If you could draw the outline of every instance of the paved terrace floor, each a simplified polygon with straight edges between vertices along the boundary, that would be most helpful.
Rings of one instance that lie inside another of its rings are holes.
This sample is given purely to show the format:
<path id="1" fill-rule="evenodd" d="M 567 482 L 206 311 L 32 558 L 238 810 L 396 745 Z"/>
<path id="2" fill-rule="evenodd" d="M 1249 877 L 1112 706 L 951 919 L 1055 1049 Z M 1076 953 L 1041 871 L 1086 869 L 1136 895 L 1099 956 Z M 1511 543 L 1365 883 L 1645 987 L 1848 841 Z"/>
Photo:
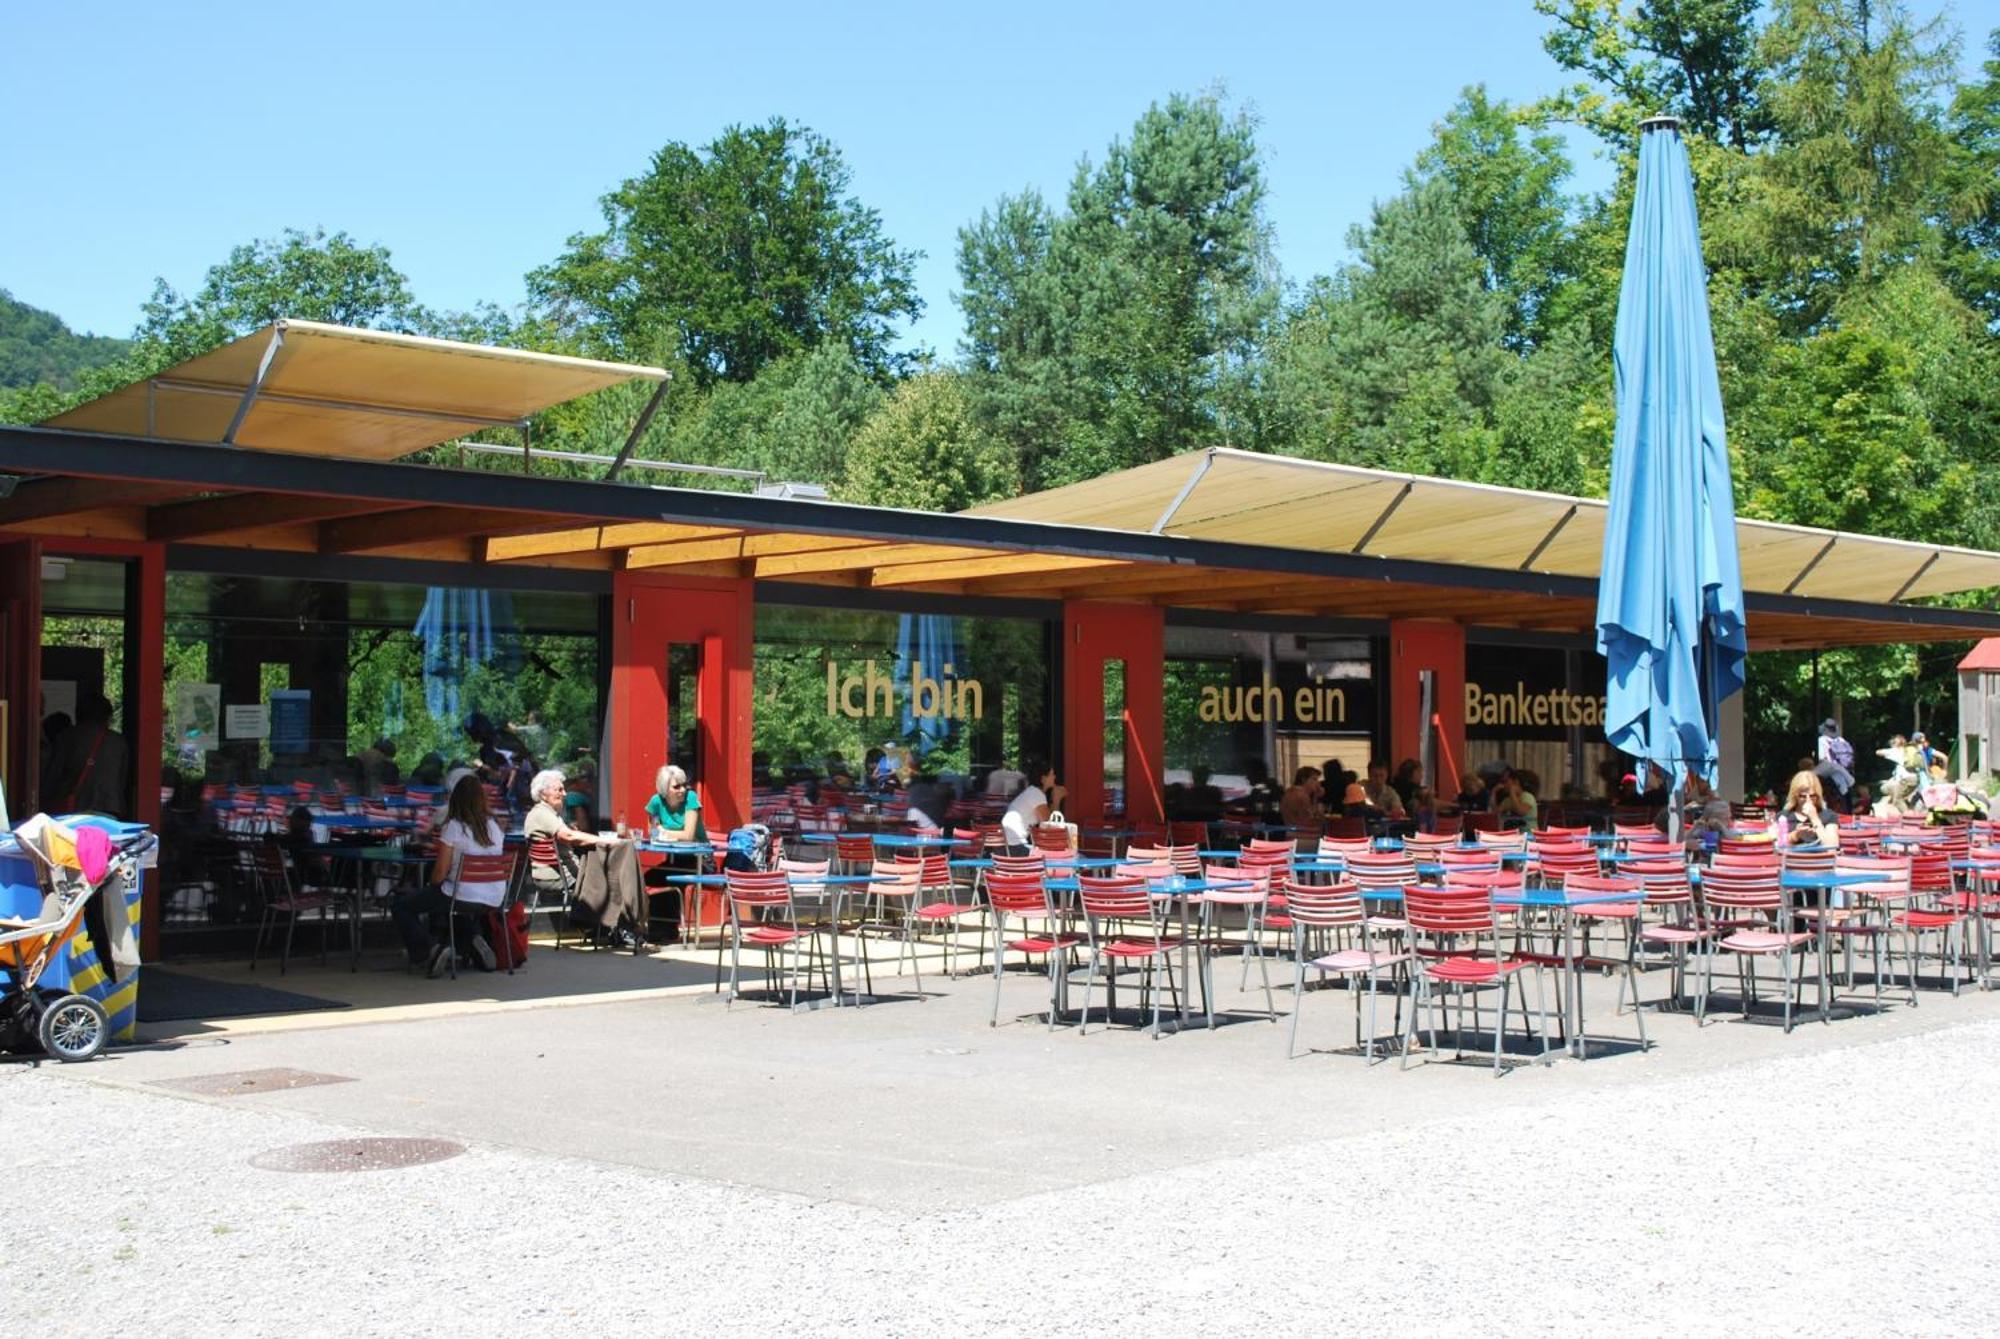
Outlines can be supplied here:
<path id="1" fill-rule="evenodd" d="M 74 1217 L 60 1234 L 16 1236 L 0 1253 L 9 1313 L 62 1332 L 144 1323 L 151 1333 L 467 1333 L 531 1321 L 564 1333 L 588 1329 L 920 1333 L 1091 1331 L 1142 1325 L 1165 1334 L 1358 1321 L 1400 1332 L 1481 1314 L 1495 1332 L 1542 1332 L 1607 1321 L 1636 1334 L 1727 1324 L 1780 1332 L 1990 1332 L 1989 1292 L 1966 1249 L 2000 1227 L 1994 1172 L 1976 1137 L 2000 1092 L 2000 994 L 1943 995 L 1799 1026 L 1651 1014 L 1654 1049 L 1637 1052 L 1604 978 L 1587 980 L 1596 1058 L 1492 1075 L 1483 1062 L 1366 1066 L 1352 1054 L 1349 1002 L 1332 991 L 1310 997 L 1301 1056 L 1285 1060 L 1282 1029 L 1253 1015 L 1263 996 L 1226 991 L 1227 1025 L 1154 1040 L 1138 1030 L 986 1026 L 991 978 L 927 979 L 927 996 L 812 1014 L 714 1000 L 702 960 L 538 951 L 521 975 L 428 982 L 396 973 L 294 966 L 285 989 L 355 999 L 351 1011 L 162 1028 L 163 1039 L 80 1068 L 0 1066 L 0 1104 L 33 1140 L 20 1183 L 67 1186 Z M 433 1136 L 467 1144 L 467 1155 L 430 1166 L 338 1176 L 261 1171 L 249 1158 L 282 1145 L 353 1135 Z M 352 1080 L 241 1096 L 200 1096 L 162 1083 L 279 1066 Z M 1037 979 L 1008 978 L 1003 1016 L 1039 1007 Z"/>

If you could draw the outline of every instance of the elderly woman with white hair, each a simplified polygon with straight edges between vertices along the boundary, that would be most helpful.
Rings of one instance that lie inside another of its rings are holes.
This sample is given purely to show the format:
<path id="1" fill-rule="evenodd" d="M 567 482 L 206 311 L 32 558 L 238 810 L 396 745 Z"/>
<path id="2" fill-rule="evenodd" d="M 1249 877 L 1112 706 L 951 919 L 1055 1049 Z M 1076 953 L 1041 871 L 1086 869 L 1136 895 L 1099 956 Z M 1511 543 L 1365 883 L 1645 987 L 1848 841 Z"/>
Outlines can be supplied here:
<path id="1" fill-rule="evenodd" d="M 698 842 L 707 840 L 699 798 L 690 785 L 686 772 L 679 766 L 669 764 L 660 767 L 656 775 L 655 794 L 647 800 L 645 806 L 654 839 L 665 842 Z"/>
<path id="2" fill-rule="evenodd" d="M 524 821 L 523 832 L 530 842 L 543 837 L 552 840 L 562 869 L 531 862 L 531 873 L 540 885 L 559 885 L 567 875 L 572 887 L 572 917 L 600 929 L 613 947 L 640 947 L 636 929 L 642 922 L 644 906 L 634 854 L 630 845 L 616 836 L 571 827 L 563 816 L 567 779 L 558 769 L 544 769 L 534 776 L 529 786 L 535 803 Z"/>

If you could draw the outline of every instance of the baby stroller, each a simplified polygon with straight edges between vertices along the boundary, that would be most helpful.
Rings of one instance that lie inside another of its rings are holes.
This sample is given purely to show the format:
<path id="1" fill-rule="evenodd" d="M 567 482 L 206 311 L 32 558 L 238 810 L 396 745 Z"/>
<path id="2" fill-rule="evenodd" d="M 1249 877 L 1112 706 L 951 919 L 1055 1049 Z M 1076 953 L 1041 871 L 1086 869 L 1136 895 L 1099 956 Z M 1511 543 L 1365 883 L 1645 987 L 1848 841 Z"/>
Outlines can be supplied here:
<path id="1" fill-rule="evenodd" d="M 115 850 L 112 837 L 101 828 L 65 824 L 38 814 L 13 832 L 13 842 L 30 857 L 43 898 L 40 914 L 32 919 L 0 917 L 0 1046 L 12 1051 L 38 1049 L 61 1062 L 90 1060 L 109 1039 L 109 1020 L 101 1004 L 86 995 L 38 985 L 47 969 L 66 950 L 81 924 L 87 900 L 103 888 L 133 878 L 135 858 L 156 840 L 148 833 L 140 833 Z M 94 945 L 109 973 L 111 945 Z"/>

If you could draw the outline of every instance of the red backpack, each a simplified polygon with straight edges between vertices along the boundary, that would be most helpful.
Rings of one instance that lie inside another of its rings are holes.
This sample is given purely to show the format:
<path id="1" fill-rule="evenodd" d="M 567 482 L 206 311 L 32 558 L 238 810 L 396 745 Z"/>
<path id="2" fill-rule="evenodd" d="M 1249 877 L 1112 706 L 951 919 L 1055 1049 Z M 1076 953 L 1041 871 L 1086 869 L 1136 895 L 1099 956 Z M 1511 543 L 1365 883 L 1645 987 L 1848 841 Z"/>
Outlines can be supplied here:
<path id="1" fill-rule="evenodd" d="M 499 908 L 488 912 L 488 937 L 502 969 L 524 966 L 529 948 L 529 913 L 526 904 L 515 902 L 505 908 L 504 916 Z"/>

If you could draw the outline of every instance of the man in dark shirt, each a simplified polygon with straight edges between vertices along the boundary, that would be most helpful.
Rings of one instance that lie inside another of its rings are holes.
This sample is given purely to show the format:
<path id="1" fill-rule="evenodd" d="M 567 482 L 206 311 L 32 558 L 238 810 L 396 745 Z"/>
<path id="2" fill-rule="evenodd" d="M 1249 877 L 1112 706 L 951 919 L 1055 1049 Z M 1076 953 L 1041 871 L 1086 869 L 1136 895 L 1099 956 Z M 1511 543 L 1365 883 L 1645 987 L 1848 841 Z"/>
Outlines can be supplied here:
<path id="1" fill-rule="evenodd" d="M 42 809 L 53 814 L 87 812 L 122 818 L 128 815 L 129 748 L 123 736 L 111 728 L 111 705 L 98 693 L 79 705 L 77 721 L 56 740 L 42 782 Z"/>
<path id="2" fill-rule="evenodd" d="M 129 817 L 129 749 L 123 736 L 111 728 L 111 704 L 99 692 L 80 703 L 76 722 L 56 740 L 42 782 L 42 809 L 50 814 L 93 813 L 116 818 Z M 102 895 L 92 895 L 84 905 L 85 930 L 107 976 L 116 974 L 110 954 L 111 939 Z"/>

